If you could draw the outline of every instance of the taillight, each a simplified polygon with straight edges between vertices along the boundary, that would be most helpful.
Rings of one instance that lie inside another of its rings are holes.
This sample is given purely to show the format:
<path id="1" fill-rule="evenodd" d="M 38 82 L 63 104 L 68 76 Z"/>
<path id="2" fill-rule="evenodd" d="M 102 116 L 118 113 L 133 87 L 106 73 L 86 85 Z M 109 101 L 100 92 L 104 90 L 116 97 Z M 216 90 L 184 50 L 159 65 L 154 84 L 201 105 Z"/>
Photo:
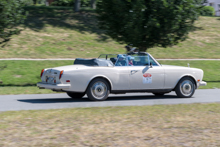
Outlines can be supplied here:
<path id="1" fill-rule="evenodd" d="M 61 79 L 62 76 L 64 71 L 62 70 L 60 73 L 59 79 Z"/>
<path id="2" fill-rule="evenodd" d="M 41 74 L 42 75 L 40 76 L 41 78 L 44 72 L 44 69 L 42 69 Z"/>

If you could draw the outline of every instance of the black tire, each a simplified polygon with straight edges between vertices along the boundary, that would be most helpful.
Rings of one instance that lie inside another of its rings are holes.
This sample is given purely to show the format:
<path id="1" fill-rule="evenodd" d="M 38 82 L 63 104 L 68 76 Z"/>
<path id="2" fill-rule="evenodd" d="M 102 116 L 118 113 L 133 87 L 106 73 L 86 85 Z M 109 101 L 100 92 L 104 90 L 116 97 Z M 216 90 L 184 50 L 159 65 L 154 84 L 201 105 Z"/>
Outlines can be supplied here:
<path id="1" fill-rule="evenodd" d="M 152 93 L 156 96 L 162 96 L 166 93 L 159 92 L 161 93 Z"/>
<path id="2" fill-rule="evenodd" d="M 89 84 L 89 85 L 86 92 L 89 99 L 95 101 L 102 101 L 107 99 L 110 92 L 110 87 L 108 83 L 105 79 L 99 78 L 95 79 Z"/>
<path id="3" fill-rule="evenodd" d="M 86 94 L 84 93 L 78 93 L 70 92 L 66 92 L 68 96 L 74 99 L 81 98 Z"/>
<path id="4" fill-rule="evenodd" d="M 193 79 L 189 77 L 185 77 L 181 79 L 178 83 L 175 89 L 175 91 L 178 97 L 183 98 L 188 98 L 192 97 L 193 93 L 194 95 L 195 89 L 195 83 Z"/>

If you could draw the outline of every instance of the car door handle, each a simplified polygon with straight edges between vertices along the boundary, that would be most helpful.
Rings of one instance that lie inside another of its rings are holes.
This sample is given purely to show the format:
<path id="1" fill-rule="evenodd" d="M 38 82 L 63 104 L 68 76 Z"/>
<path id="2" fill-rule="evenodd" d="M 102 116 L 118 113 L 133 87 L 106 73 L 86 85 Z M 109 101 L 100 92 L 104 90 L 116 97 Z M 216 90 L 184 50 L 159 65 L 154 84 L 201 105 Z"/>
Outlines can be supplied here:
<path id="1" fill-rule="evenodd" d="M 139 71 L 140 70 L 131 70 L 131 74 L 133 74 Z"/>

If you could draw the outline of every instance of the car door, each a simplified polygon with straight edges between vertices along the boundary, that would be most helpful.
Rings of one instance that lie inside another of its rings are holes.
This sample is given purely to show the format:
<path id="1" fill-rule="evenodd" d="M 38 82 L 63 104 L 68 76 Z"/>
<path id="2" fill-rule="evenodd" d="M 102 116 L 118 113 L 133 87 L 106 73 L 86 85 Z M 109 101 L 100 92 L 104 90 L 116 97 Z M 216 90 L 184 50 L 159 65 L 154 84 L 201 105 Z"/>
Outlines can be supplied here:
<path id="1" fill-rule="evenodd" d="M 115 73 L 110 73 L 112 74 L 108 76 L 111 77 L 113 86 L 113 90 L 129 90 L 129 83 L 128 78 L 129 80 L 129 74 L 128 67 L 126 66 L 116 66 L 113 68 L 114 72 Z"/>
<path id="2" fill-rule="evenodd" d="M 133 66 L 129 66 L 129 78 L 130 90 L 137 90 L 154 89 L 163 89 L 164 87 L 164 79 L 165 75 L 164 72 L 164 68 L 156 63 L 149 55 L 145 55 L 147 56 L 135 56 L 134 63 L 134 65 Z"/>
<path id="3" fill-rule="evenodd" d="M 128 82 L 129 76 L 129 72 L 128 68 L 127 63 L 126 55 L 119 54 L 117 57 L 114 68 L 113 69 L 114 71 L 115 72 L 110 75 L 109 75 L 113 80 L 112 79 L 113 86 L 113 90 L 129 90 L 130 86 L 129 88 L 129 80 Z"/>

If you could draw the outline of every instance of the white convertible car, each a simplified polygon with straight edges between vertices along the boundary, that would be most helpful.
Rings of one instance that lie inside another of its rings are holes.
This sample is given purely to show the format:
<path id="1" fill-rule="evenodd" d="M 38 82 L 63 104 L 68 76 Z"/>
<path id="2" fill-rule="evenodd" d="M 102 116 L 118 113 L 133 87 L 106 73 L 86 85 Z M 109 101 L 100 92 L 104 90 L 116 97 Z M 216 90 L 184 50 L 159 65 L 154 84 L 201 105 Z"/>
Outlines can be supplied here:
<path id="1" fill-rule="evenodd" d="M 185 67 L 166 65 L 162 65 L 157 62 L 149 53 L 131 53 L 127 54 L 110 54 L 100 55 L 99 58 L 93 59 L 84 59 L 78 58 L 74 61 L 74 65 L 43 69 L 41 73 L 41 82 L 37 83 L 37 86 L 42 89 L 50 89 L 54 91 L 61 91 L 65 92 L 72 98 L 82 98 L 86 93 L 90 100 L 101 101 L 107 99 L 110 93 L 117 94 L 132 92 L 148 92 L 152 93 L 157 96 L 159 95 L 161 96 L 172 91 L 175 91 L 178 97 L 185 98 L 191 97 L 199 86 L 205 86 L 206 82 L 202 81 L 203 75 L 203 70 L 195 68 Z"/>

